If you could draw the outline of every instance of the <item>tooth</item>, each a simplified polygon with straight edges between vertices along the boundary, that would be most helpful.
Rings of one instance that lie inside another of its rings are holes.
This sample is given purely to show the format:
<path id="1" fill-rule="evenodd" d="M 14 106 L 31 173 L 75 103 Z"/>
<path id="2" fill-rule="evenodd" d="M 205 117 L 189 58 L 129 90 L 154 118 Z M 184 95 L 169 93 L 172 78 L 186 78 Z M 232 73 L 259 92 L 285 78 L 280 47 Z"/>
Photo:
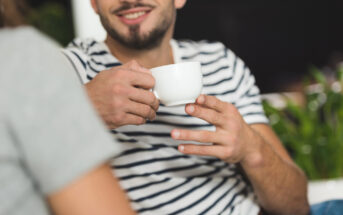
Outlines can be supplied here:
<path id="1" fill-rule="evenodd" d="M 135 19 L 145 14 L 145 12 L 141 11 L 143 12 L 137 12 L 124 15 L 125 18 L 130 19 Z"/>

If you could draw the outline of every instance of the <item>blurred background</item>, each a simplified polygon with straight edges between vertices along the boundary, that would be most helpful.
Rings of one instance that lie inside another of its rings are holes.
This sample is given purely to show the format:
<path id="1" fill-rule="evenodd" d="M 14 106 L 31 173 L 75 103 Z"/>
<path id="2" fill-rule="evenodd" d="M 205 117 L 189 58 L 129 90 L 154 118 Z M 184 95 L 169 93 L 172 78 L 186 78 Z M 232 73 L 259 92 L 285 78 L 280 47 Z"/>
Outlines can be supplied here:
<path id="1" fill-rule="evenodd" d="M 186 7 L 178 13 L 175 37 L 179 39 L 183 38 L 197 40 L 207 39 L 213 41 L 220 41 L 224 43 L 240 56 L 252 70 L 256 77 L 258 85 L 263 93 L 290 91 L 298 90 L 299 84 L 308 72 L 311 65 L 321 68 L 329 74 L 336 64 L 343 59 L 343 1 L 339 0 L 291 0 L 287 1 L 279 0 L 242 0 L 238 1 L 230 0 L 188 0 Z M 70 0 L 29 0 L 32 9 L 29 15 L 31 23 L 56 39 L 64 46 L 75 36 L 74 32 L 72 8 Z"/>
<path id="2" fill-rule="evenodd" d="M 55 39 L 64 46 L 73 39 L 75 34 L 74 33 L 73 19 L 72 15 L 71 2 L 70 0 L 27 0 L 28 4 L 27 12 L 26 16 L 28 22 L 47 34 Z"/>

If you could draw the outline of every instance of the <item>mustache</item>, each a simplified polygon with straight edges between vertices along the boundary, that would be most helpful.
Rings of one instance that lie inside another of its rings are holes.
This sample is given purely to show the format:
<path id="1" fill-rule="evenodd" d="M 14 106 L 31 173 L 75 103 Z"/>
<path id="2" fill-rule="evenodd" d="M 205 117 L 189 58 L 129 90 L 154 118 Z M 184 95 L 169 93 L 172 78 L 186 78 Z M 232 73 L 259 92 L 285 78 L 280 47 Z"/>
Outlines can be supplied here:
<path id="1" fill-rule="evenodd" d="M 141 3 L 139 2 L 133 3 L 127 2 L 123 2 L 121 6 L 118 8 L 112 11 L 113 14 L 119 13 L 119 12 L 131 9 L 137 7 L 150 7 L 151 9 L 155 8 L 155 6 L 148 4 Z"/>

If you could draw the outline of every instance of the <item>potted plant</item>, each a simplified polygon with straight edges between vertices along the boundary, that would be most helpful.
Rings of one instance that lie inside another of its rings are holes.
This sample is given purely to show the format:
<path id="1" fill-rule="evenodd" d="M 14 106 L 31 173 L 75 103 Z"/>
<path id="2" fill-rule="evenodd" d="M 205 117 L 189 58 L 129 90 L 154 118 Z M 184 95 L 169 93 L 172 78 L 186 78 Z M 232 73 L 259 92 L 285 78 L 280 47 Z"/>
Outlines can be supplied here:
<path id="1" fill-rule="evenodd" d="M 278 135 L 294 160 L 304 171 L 311 182 L 309 189 L 309 198 L 311 203 L 334 198 L 343 198 L 343 94 L 343 68 L 340 68 L 337 73 L 337 77 L 335 81 L 331 82 L 320 71 L 315 70 L 311 73 L 315 83 L 307 81 L 304 85 L 303 101 L 301 105 L 289 99 L 285 98 L 286 104 L 282 109 L 274 107 L 270 102 L 266 101 L 263 102 L 266 114 L 269 117 L 271 126 Z M 334 193 L 329 193 L 331 189 Z"/>

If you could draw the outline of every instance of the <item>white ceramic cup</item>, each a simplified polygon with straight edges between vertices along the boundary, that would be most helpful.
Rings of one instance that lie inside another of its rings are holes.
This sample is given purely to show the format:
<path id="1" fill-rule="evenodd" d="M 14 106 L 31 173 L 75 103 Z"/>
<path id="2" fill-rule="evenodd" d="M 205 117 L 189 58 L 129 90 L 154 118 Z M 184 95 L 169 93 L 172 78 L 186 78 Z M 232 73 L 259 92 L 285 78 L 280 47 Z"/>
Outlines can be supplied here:
<path id="1" fill-rule="evenodd" d="M 198 62 L 187 62 L 181 63 L 173 64 L 157 67 L 151 69 L 152 74 L 155 79 L 155 85 L 153 89 L 155 96 L 159 99 L 161 103 L 167 106 L 181 105 L 189 103 L 194 103 L 197 97 L 201 94 L 202 86 L 202 79 L 201 64 Z"/>

